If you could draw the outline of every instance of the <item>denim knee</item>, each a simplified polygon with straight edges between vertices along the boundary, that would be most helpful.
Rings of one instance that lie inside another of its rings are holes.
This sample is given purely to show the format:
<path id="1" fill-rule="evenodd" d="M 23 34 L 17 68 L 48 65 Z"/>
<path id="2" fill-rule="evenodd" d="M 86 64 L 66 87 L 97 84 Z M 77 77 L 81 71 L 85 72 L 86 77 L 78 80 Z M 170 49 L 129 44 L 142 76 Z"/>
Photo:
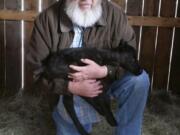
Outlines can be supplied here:
<path id="1" fill-rule="evenodd" d="M 113 97 L 115 98 L 118 104 L 117 113 L 116 118 L 121 126 L 123 125 L 123 126 L 127 124 L 128 123 L 134 123 L 136 126 L 136 121 L 141 121 L 145 105 L 147 100 L 149 87 L 149 79 L 148 74 L 144 71 L 138 76 L 136 76 L 130 73 L 126 74 L 121 80 L 117 80 L 112 86 L 111 89 Z"/>
<path id="2" fill-rule="evenodd" d="M 132 75 L 129 81 L 129 84 L 130 82 L 133 86 L 134 84 L 135 92 L 142 93 L 148 93 L 150 84 L 149 75 L 145 72 L 147 71 L 143 71 L 140 75 L 136 76 Z"/>
<path id="3" fill-rule="evenodd" d="M 136 76 L 130 73 L 127 73 L 124 77 L 119 80 L 116 81 L 111 85 L 109 93 L 111 94 L 109 95 L 111 95 L 117 99 L 122 98 L 120 99 L 124 98 L 132 93 L 136 93 L 138 94 L 134 94 L 139 96 L 142 95 L 147 96 L 149 89 L 150 83 L 148 73 L 147 75 L 146 71 L 143 71 L 140 75 Z"/>

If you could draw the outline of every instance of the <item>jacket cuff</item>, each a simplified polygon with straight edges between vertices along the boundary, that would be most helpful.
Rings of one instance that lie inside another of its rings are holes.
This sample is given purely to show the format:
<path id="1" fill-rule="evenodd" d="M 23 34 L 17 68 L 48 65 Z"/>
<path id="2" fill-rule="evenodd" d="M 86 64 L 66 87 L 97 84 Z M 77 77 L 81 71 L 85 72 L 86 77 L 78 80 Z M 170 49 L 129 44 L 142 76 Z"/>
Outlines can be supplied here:
<path id="1" fill-rule="evenodd" d="M 116 70 L 114 66 L 108 65 L 106 65 L 108 72 L 107 77 L 110 79 L 114 79 L 115 78 L 115 74 Z"/>
<path id="2" fill-rule="evenodd" d="M 116 66 L 106 65 L 108 70 L 108 75 L 106 76 L 110 79 L 115 80 L 122 79 L 120 78 L 124 75 L 125 71 L 122 67 L 118 66 Z"/>

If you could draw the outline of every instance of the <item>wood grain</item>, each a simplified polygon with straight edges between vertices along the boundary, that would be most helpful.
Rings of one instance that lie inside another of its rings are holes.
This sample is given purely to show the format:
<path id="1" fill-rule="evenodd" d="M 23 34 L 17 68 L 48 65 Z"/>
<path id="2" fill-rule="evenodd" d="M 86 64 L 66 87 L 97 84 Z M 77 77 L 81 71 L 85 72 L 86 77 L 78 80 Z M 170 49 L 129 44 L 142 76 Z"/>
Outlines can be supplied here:
<path id="1" fill-rule="evenodd" d="M 147 26 L 152 27 L 156 26 L 163 27 L 180 27 L 180 18 L 167 17 L 163 17 L 147 16 L 128 16 L 128 20 L 130 24 L 130 25 L 137 26 Z M 5 10 L 0 10 L 0 20 L 9 20 L 16 21 L 21 20 L 30 21 L 34 21 L 34 20 L 39 13 L 37 11 L 31 10 L 26 11 L 22 12 L 21 11 Z"/>

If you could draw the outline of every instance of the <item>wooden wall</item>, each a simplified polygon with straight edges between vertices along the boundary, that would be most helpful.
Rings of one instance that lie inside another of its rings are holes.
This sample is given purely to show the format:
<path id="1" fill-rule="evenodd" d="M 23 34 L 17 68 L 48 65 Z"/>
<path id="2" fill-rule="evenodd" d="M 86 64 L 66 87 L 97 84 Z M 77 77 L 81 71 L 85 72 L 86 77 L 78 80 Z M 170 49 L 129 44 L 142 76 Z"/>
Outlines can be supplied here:
<path id="1" fill-rule="evenodd" d="M 179 94 L 180 94 L 180 82 L 179 84 L 180 76 L 180 63 L 178 60 L 180 57 L 180 38 L 177 37 L 180 35 L 180 19 L 177 17 L 180 15 L 179 6 L 179 0 L 113 0 L 116 2 L 122 7 L 127 14 L 129 19 L 129 23 L 134 26 L 133 27 L 136 33 L 137 41 L 138 55 L 140 62 L 143 66 L 148 72 L 150 76 L 151 80 L 151 89 L 154 90 L 161 89 Z M 0 94 L 13 94 L 19 91 L 24 89 L 31 81 L 31 79 L 26 71 L 26 62 L 24 59 L 24 51 L 28 44 L 31 33 L 33 26 L 33 21 L 35 16 L 44 9 L 57 1 L 55 0 L 1 0 L 0 3 L 0 90 Z"/>
<path id="2" fill-rule="evenodd" d="M 0 88 L 5 88 L 5 54 L 4 49 L 5 51 L 4 44 L 5 44 L 4 41 L 4 21 L 0 20 Z M 0 9 L 1 11 L 4 7 L 3 3 L 4 2 L 0 1 Z M 1 93 L 3 93 L 3 90 L 1 90 Z"/>
<path id="3" fill-rule="evenodd" d="M 171 66 L 172 66 L 171 70 L 170 83 L 170 88 L 168 89 L 175 91 L 173 92 L 178 92 L 176 93 L 180 94 L 180 59 L 179 61 L 180 57 L 180 37 L 179 39 L 180 35 L 180 28 L 176 28 L 175 31 L 174 43 L 173 50 L 172 58 L 172 62 Z M 177 15 L 177 17 L 180 17 L 180 8 L 178 8 Z"/>

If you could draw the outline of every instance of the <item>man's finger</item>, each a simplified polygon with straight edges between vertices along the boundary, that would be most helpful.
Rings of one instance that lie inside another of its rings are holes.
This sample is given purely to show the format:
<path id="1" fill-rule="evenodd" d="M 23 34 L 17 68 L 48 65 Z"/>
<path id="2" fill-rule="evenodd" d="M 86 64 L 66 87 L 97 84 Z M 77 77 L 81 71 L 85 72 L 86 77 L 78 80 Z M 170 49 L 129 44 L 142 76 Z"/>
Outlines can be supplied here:
<path id="1" fill-rule="evenodd" d="M 79 80 L 82 80 L 83 78 L 83 77 L 79 72 L 77 73 L 70 73 L 68 74 L 68 78 Z"/>
<path id="2" fill-rule="evenodd" d="M 98 95 L 104 91 L 100 90 L 95 93 L 98 94 Z"/>
<path id="3" fill-rule="evenodd" d="M 97 91 L 102 90 L 103 86 L 101 85 L 97 85 L 96 87 L 95 85 L 95 89 L 94 87 L 95 91 L 97 90 L 99 90 Z"/>
<path id="4" fill-rule="evenodd" d="M 69 67 L 74 70 L 77 71 L 82 71 L 83 67 L 84 66 L 80 66 L 70 65 Z"/>
<path id="5" fill-rule="evenodd" d="M 91 83 L 95 83 L 98 82 L 94 79 L 89 79 L 88 82 Z"/>
<path id="6" fill-rule="evenodd" d="M 91 97 L 95 97 L 102 93 L 102 90 L 101 90 L 94 92 L 91 96 Z"/>
<path id="7" fill-rule="evenodd" d="M 68 76 L 68 78 L 74 78 L 75 75 L 73 73 L 69 73 Z"/>
<path id="8" fill-rule="evenodd" d="M 88 59 L 81 59 L 82 62 L 88 65 L 96 63 L 92 60 Z"/>

